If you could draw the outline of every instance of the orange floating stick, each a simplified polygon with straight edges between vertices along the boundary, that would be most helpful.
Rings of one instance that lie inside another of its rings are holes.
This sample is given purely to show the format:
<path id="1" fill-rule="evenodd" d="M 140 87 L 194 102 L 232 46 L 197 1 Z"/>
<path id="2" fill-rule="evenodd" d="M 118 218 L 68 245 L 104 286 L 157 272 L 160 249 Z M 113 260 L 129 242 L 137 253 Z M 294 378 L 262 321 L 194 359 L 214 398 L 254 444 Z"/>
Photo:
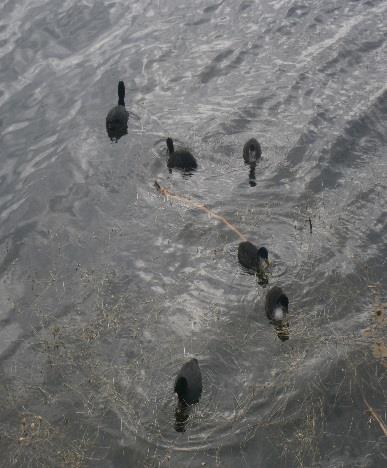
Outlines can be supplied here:
<path id="1" fill-rule="evenodd" d="M 241 232 L 224 217 L 215 213 L 208 208 L 204 205 L 200 203 L 193 201 L 186 197 L 174 194 L 167 189 L 163 187 L 156 181 L 155 181 L 154 185 L 159 192 L 166 197 L 167 200 L 170 199 L 178 201 L 190 207 L 196 208 L 207 213 L 211 218 L 214 218 L 220 221 L 224 224 L 238 236 L 242 241 L 246 241 L 247 239 Z"/>

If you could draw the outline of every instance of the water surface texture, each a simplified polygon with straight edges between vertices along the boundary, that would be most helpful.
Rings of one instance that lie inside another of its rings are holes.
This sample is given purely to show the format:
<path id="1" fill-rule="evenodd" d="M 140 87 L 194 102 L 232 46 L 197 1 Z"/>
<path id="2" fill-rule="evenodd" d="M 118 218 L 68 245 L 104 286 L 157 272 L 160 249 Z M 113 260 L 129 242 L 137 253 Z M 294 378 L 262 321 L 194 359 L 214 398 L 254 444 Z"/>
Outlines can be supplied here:
<path id="1" fill-rule="evenodd" d="M 0 27 L 0 465 L 6 467 L 265 467 L 378 468 L 387 465 L 386 404 L 387 164 L 387 0 L 230 0 L 181 2 L 176 0 L 1 0 Z M 273 263 L 267 287 L 242 270 L 237 263 L 238 236 L 197 209 L 164 198 L 153 188 L 156 178 L 163 187 L 190 198 L 224 216 L 255 244 L 267 246 Z M 201 402 L 192 409 L 182 431 L 175 431 L 174 377 L 184 362 L 196 356 L 204 376 Z M 281 341 L 264 314 L 264 299 L 269 286 L 280 285 L 289 296 L 289 340 Z M 117 81 L 126 81 L 126 106 L 131 112 L 127 135 L 112 144 L 105 131 L 105 115 L 117 101 Z M 166 136 L 195 153 L 200 168 L 190 177 L 167 170 Z M 256 186 L 249 185 L 249 170 L 242 158 L 243 143 L 253 136 L 262 144 L 262 159 L 256 167 Z"/>

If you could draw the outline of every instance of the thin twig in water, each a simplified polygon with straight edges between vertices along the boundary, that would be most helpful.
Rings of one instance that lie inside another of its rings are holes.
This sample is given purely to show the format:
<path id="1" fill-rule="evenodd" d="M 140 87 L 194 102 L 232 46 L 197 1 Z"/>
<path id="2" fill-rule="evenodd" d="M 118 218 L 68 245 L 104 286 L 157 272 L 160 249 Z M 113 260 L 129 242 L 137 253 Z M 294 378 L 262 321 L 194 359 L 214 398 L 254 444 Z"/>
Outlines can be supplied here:
<path id="1" fill-rule="evenodd" d="M 200 203 L 193 201 L 186 197 L 174 194 L 167 189 L 162 187 L 156 180 L 154 184 L 158 191 L 168 199 L 173 199 L 188 205 L 188 206 L 196 208 L 207 213 L 210 218 L 214 218 L 220 221 L 224 224 L 238 236 L 242 241 L 246 241 L 247 239 L 238 229 L 222 216 L 215 213 L 208 208 L 204 205 Z"/>
<path id="2" fill-rule="evenodd" d="M 364 397 L 363 395 L 363 400 L 371 414 L 374 419 L 376 420 L 385 436 L 387 437 L 387 428 L 383 421 L 382 420 L 375 411 L 370 405 Z"/>

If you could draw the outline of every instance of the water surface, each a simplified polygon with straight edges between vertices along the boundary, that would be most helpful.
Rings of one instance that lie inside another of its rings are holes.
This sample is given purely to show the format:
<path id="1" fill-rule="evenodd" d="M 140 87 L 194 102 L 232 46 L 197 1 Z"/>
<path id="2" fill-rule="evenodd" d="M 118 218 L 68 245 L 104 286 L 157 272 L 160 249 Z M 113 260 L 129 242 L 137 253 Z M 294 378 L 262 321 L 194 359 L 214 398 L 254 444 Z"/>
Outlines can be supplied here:
<path id="1" fill-rule="evenodd" d="M 386 215 L 387 89 L 386 85 L 387 1 L 244 0 L 212 2 L 3 0 L 0 24 L 0 140 L 1 144 L 0 225 L 0 448 L 3 466 L 178 467 L 382 467 L 387 462 L 386 440 L 381 427 L 386 424 Z M 204 204 L 236 225 L 252 242 L 268 247 L 273 265 L 267 288 L 237 266 L 238 237 L 197 209 L 163 199 L 153 186 L 155 180 L 170 190 Z M 190 413 L 184 432 L 176 432 L 173 379 L 181 365 L 195 355 L 204 375 L 202 400 Z M 289 340 L 282 342 L 264 315 L 264 297 L 270 285 L 280 285 L 290 298 Z M 130 116 L 128 134 L 112 144 L 105 132 L 105 116 L 117 100 L 116 87 L 119 79 L 126 81 L 126 105 L 138 118 Z M 195 152 L 200 168 L 191 178 L 167 171 L 165 141 L 166 135 Z M 253 136 L 262 143 L 263 157 L 256 169 L 256 186 L 251 188 L 242 156 L 243 143 Z M 370 407 L 380 418 L 380 424 L 370 412 Z"/>

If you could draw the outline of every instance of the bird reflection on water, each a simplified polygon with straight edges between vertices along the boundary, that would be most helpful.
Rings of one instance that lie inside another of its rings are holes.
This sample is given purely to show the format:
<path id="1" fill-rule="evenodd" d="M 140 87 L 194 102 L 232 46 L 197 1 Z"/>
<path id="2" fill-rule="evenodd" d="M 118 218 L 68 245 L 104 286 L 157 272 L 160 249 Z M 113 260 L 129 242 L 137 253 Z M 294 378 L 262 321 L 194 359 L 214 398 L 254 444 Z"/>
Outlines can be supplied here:
<path id="1" fill-rule="evenodd" d="M 255 138 L 250 138 L 245 144 L 243 148 L 243 157 L 245 164 L 250 167 L 249 176 L 249 185 L 252 187 L 256 186 L 256 182 L 255 171 L 257 162 L 261 157 L 262 152 L 261 147 L 259 143 Z"/>
<path id="2" fill-rule="evenodd" d="M 275 325 L 277 324 L 273 324 L 278 337 L 281 341 L 285 341 L 289 340 L 289 324 L 288 322 Z"/>
<path id="3" fill-rule="evenodd" d="M 174 427 L 177 433 L 178 432 L 184 432 L 186 431 L 186 427 L 191 410 L 192 405 L 188 405 L 183 402 L 179 401 L 178 402 L 175 411 L 175 423 Z"/>
<path id="4" fill-rule="evenodd" d="M 255 175 L 256 163 L 250 163 L 249 180 L 249 184 L 251 187 L 255 187 L 256 185 L 256 177 Z"/>

